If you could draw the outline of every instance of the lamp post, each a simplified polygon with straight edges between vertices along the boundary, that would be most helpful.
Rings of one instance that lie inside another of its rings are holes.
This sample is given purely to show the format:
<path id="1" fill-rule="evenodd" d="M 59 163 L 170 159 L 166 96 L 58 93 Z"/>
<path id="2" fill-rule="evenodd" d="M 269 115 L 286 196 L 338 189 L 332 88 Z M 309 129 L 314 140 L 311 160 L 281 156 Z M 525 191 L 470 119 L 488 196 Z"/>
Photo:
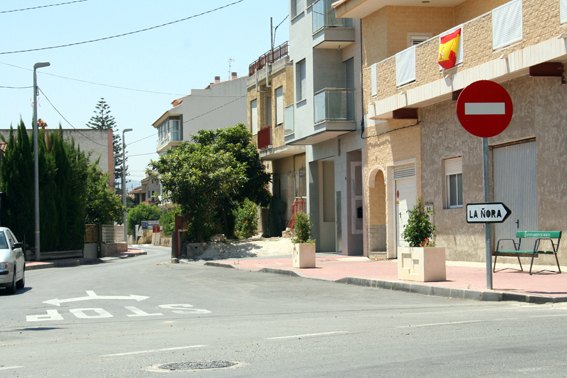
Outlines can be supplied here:
<path id="1" fill-rule="evenodd" d="M 50 66 L 50 62 L 39 62 L 34 64 L 33 69 L 33 133 L 34 155 L 34 200 L 35 222 L 35 257 L 38 262 L 40 259 L 40 222 L 39 199 L 39 177 L 38 154 L 38 135 L 37 112 L 37 99 L 38 95 L 36 69 Z"/>
<path id="2" fill-rule="evenodd" d="M 126 206 L 126 169 L 125 152 L 126 148 L 125 139 L 125 133 L 134 130 L 131 128 L 127 128 L 122 131 L 122 190 L 123 212 L 123 220 L 124 234 L 125 242 L 128 243 L 127 232 L 126 217 L 127 219 Z"/>

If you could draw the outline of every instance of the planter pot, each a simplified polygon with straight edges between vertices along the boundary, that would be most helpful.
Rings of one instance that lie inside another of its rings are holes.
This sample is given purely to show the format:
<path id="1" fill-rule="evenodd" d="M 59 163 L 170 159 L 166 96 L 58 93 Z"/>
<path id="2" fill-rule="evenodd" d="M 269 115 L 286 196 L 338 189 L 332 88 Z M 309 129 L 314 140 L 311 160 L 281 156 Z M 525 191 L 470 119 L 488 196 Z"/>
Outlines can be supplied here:
<path id="1" fill-rule="evenodd" d="M 316 268 L 316 262 L 315 243 L 295 243 L 292 253 L 292 266 L 295 268 Z"/>
<path id="2" fill-rule="evenodd" d="M 398 247 L 398 279 L 404 280 L 425 282 L 442 281 L 446 281 L 445 248 L 441 247 Z"/>

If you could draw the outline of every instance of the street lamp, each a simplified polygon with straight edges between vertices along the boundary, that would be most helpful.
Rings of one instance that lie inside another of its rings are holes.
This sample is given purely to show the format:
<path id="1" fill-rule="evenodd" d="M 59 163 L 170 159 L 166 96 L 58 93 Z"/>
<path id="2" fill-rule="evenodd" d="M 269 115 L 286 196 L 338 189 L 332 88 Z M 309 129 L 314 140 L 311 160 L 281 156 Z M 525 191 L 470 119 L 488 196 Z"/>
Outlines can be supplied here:
<path id="1" fill-rule="evenodd" d="M 33 69 L 33 132 L 34 154 L 34 198 L 35 220 L 35 253 L 36 261 L 40 261 L 40 222 L 39 199 L 39 178 L 38 155 L 38 135 L 37 112 L 37 99 L 38 95 L 36 69 L 50 66 L 50 62 L 39 62 L 34 64 Z"/>
<path id="2" fill-rule="evenodd" d="M 126 206 L 126 178 L 125 180 L 126 173 L 126 169 L 125 150 L 126 152 L 125 135 L 123 134 L 134 130 L 131 128 L 127 128 L 122 131 L 122 190 L 123 212 L 123 220 L 124 234 L 125 242 L 128 243 L 127 232 L 126 217 L 127 219 Z"/>

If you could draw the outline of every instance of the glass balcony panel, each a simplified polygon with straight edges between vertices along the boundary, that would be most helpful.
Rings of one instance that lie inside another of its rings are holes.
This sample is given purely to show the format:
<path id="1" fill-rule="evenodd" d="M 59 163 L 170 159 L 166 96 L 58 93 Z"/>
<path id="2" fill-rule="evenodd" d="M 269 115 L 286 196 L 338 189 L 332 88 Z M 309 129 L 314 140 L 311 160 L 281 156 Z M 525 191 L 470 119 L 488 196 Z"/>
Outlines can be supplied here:
<path id="1" fill-rule="evenodd" d="M 284 117 L 284 122 L 285 134 L 286 136 L 294 133 L 294 106 L 292 105 L 285 108 Z"/>
<path id="2" fill-rule="evenodd" d="M 352 19 L 338 19 L 336 18 L 334 9 L 332 7 L 332 3 L 337 0 L 320 0 L 315 2 L 312 9 L 312 30 L 313 34 L 326 27 L 353 27 L 354 24 Z"/>
<path id="3" fill-rule="evenodd" d="M 354 120 L 354 95 L 352 90 L 341 88 L 326 88 L 316 93 L 314 97 L 314 120 L 315 124 L 327 121 L 350 121 Z"/>

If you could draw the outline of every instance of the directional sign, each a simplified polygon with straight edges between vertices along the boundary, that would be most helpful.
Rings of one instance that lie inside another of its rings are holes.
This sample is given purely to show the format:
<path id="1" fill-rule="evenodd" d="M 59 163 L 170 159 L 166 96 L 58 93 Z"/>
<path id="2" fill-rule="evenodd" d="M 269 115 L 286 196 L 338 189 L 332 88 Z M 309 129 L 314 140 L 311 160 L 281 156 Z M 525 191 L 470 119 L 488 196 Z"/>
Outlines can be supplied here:
<path id="1" fill-rule="evenodd" d="M 501 86 L 494 82 L 486 80 L 480 80 L 473 83 L 463 89 L 458 98 L 457 103 L 457 116 L 463 128 L 473 135 L 484 138 L 496 136 L 506 129 L 512 119 L 513 111 L 512 101 L 507 91 Z"/>
<path id="2" fill-rule="evenodd" d="M 148 299 L 150 297 L 137 295 L 121 296 L 101 296 L 97 295 L 94 291 L 86 291 L 87 296 L 79 297 L 64 299 L 58 299 L 58 298 L 45 301 L 43 303 L 59 306 L 63 303 L 75 302 L 91 300 L 134 300 L 138 302 Z"/>
<path id="3" fill-rule="evenodd" d="M 500 202 L 494 203 L 477 203 L 467 204 L 466 210 L 467 216 L 467 223 L 501 223 L 505 221 L 511 213 L 511 210 L 504 204 Z"/>

